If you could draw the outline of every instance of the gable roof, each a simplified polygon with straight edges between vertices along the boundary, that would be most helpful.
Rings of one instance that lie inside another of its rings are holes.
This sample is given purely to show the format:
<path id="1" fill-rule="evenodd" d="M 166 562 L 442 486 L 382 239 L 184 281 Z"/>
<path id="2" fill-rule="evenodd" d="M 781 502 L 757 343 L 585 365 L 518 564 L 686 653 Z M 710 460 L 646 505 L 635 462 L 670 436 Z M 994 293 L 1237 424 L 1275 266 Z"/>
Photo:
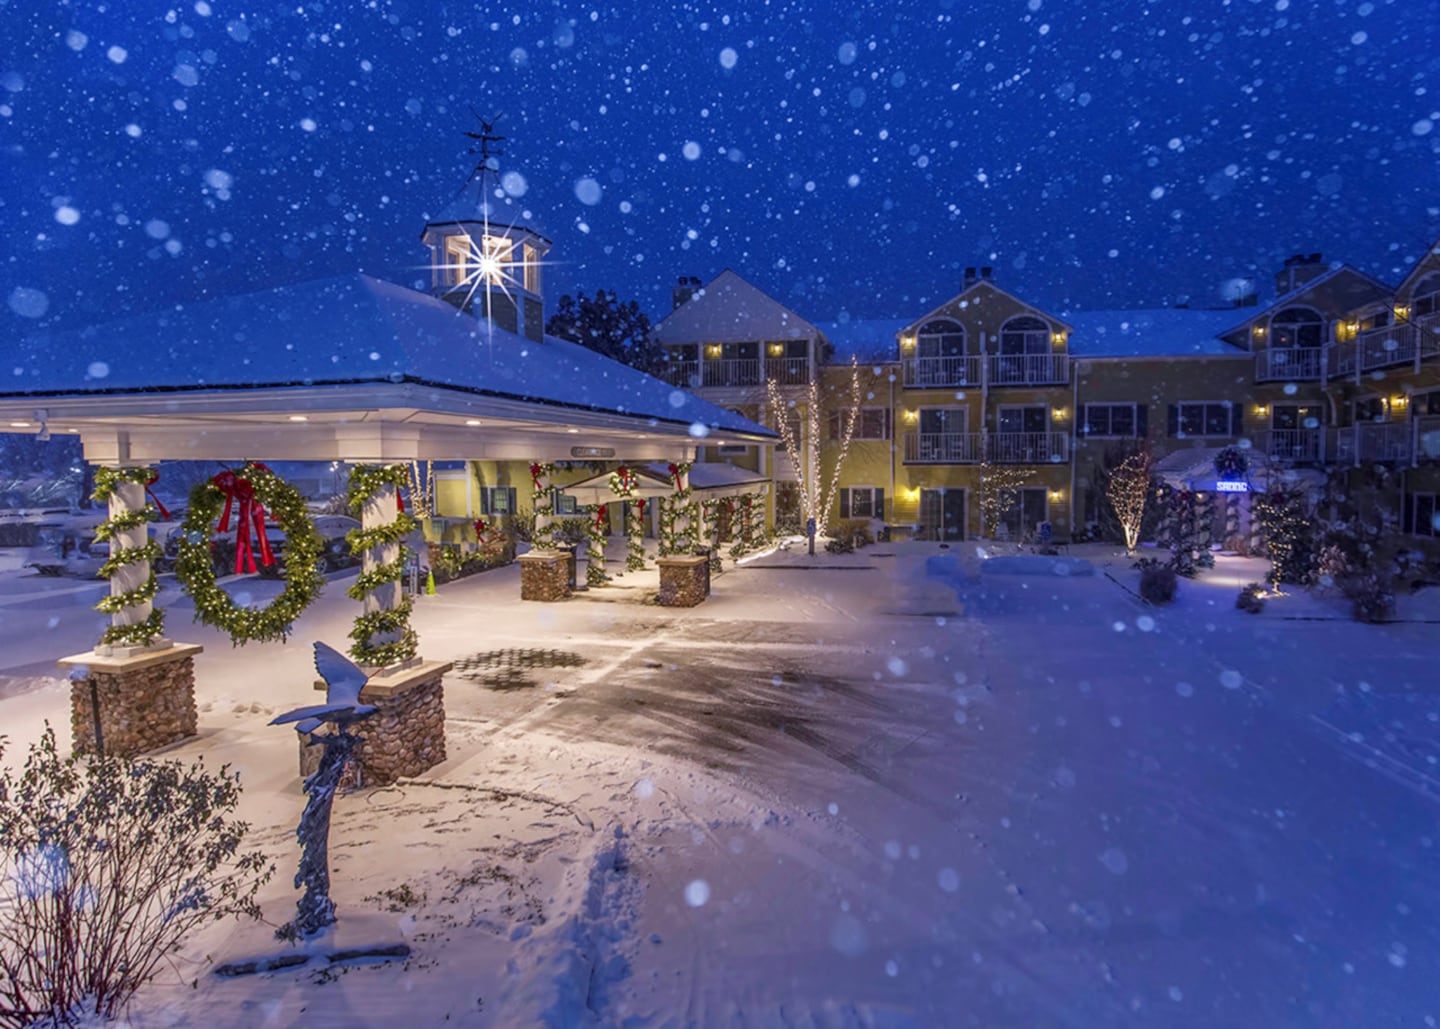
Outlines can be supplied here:
<path id="1" fill-rule="evenodd" d="M 764 340 L 805 339 L 818 335 L 819 329 L 732 271 L 727 268 L 690 299 L 673 311 L 654 327 L 654 336 L 659 342 L 669 344 Z"/>
<path id="2" fill-rule="evenodd" d="M 1417 260 L 1398 285 L 1396 289 L 1397 293 L 1404 291 L 1415 285 L 1417 280 L 1427 273 L 1440 271 L 1440 241 L 1437 241 Z"/>
<path id="3" fill-rule="evenodd" d="M 927 321 L 937 317 L 948 317 L 945 310 L 958 302 L 963 306 L 982 302 L 978 296 L 967 301 L 966 298 L 982 289 L 992 291 L 1010 300 L 1016 304 L 1056 323 L 1068 330 L 1071 326 L 1063 320 L 1020 298 L 995 284 L 992 279 L 983 278 L 974 282 L 959 293 L 948 299 L 918 318 L 908 322 L 903 326 L 902 331 L 917 329 Z"/>
<path id="4" fill-rule="evenodd" d="M 1075 358 L 1110 357 L 1223 356 L 1235 356 L 1247 352 L 1218 338 L 1217 334 L 1234 319 L 1234 309 L 1201 309 L 1164 308 L 1158 309 L 1081 311 L 1066 312 L 1071 325 L 1067 349 Z"/>
<path id="5" fill-rule="evenodd" d="M 1369 275 L 1347 264 L 1341 264 L 1277 297 L 1261 308 L 1253 309 L 1241 320 L 1217 334 L 1223 337 L 1228 337 L 1248 329 L 1249 325 L 1259 318 L 1266 317 L 1288 306 L 1307 306 L 1302 303 L 1308 294 L 1327 285 L 1340 291 L 1334 306 L 1341 310 L 1351 310 L 1393 295 L 1393 289 Z"/>
<path id="6" fill-rule="evenodd" d="M 0 386 L 0 397 L 38 397 L 329 386 L 368 383 L 415 383 L 506 399 L 720 429 L 772 437 L 770 430 L 620 363 L 572 343 L 547 336 L 541 345 L 483 322 L 434 297 L 359 273 L 181 306 L 76 331 L 38 335 L 20 341 L 13 367 Z"/>

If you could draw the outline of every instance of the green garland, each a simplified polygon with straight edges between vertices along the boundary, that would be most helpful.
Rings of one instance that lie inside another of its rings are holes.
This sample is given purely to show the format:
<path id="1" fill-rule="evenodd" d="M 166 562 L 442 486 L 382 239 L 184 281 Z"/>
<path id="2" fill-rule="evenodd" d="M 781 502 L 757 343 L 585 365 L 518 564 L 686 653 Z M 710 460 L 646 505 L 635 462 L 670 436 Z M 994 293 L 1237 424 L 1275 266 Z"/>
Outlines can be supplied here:
<path id="1" fill-rule="evenodd" d="M 586 510 L 590 515 L 587 527 L 587 559 L 586 574 L 587 586 L 593 587 L 603 585 L 610 579 L 604 570 L 606 535 L 602 522 L 601 510 L 608 510 L 608 505 L 599 505 Z"/>
<path id="2" fill-rule="evenodd" d="M 353 555 L 363 558 L 365 552 L 378 547 L 399 544 L 421 524 L 400 507 L 398 491 L 411 483 L 409 469 L 404 465 L 357 465 L 351 469 L 346 501 L 357 518 L 363 515 L 363 507 L 388 486 L 396 489 L 397 509 L 394 520 L 381 526 L 353 530 L 346 536 Z M 385 667 L 414 657 L 418 650 L 418 636 L 409 623 L 413 603 L 406 595 L 397 606 L 358 615 L 348 636 L 354 642 L 349 653 L 358 664 Z M 409 551 L 402 546 L 395 560 L 378 564 L 361 574 L 346 592 L 353 600 L 362 601 L 373 592 L 402 579 Z M 399 637 L 383 643 L 375 643 L 375 636 L 395 635 Z"/>
<path id="3" fill-rule="evenodd" d="M 102 566 L 98 574 L 108 580 L 123 566 L 143 561 L 150 562 L 149 574 L 145 582 L 131 590 L 102 598 L 95 608 L 108 616 L 151 601 L 160 591 L 153 564 L 163 553 L 163 549 L 152 539 L 142 546 L 112 550 L 111 556 Z M 99 644 L 143 646 L 153 644 L 163 635 L 164 615 L 163 610 L 153 609 L 148 616 L 139 622 L 123 625 L 111 624 L 102 634 Z M 93 501 L 108 504 L 123 483 L 146 487 L 156 476 L 151 467 L 102 468 L 96 469 Z M 96 529 L 96 539 L 109 542 L 122 533 L 145 526 L 157 512 L 154 505 L 147 503 L 143 507 L 111 516 Z"/>
<path id="4" fill-rule="evenodd" d="M 535 521 L 531 542 L 534 549 L 554 549 L 556 542 L 556 526 L 553 513 L 554 495 L 547 481 L 555 469 L 555 464 L 548 462 L 536 462 L 531 464 L 529 470 L 532 480 L 532 509 Z M 545 525 L 541 521 L 542 517 L 546 519 Z"/>
<path id="5" fill-rule="evenodd" d="M 645 569 L 644 531 L 643 510 L 644 500 L 636 498 L 628 501 L 629 515 L 626 569 L 631 572 Z"/>
<path id="6" fill-rule="evenodd" d="M 693 527 L 693 515 L 691 509 L 692 491 L 687 477 L 693 465 L 687 462 L 670 464 L 668 468 L 671 478 L 677 485 L 672 497 L 665 498 L 661 505 L 659 515 L 660 555 L 665 556 L 690 553 L 694 548 Z M 677 524 L 683 516 L 685 520 L 683 531 Z"/>
<path id="7" fill-rule="evenodd" d="M 191 491 L 188 511 L 182 528 L 176 572 L 182 588 L 195 601 L 195 620 L 227 632 L 236 646 L 253 641 L 285 641 L 297 617 L 318 597 L 324 582 L 317 565 L 324 545 L 297 490 L 263 465 L 249 463 L 235 475 L 252 483 L 255 499 L 286 534 L 284 589 L 267 607 L 256 609 L 237 607 L 227 592 L 218 586 L 212 561 L 211 536 L 227 498 L 213 481 L 201 482 Z"/>

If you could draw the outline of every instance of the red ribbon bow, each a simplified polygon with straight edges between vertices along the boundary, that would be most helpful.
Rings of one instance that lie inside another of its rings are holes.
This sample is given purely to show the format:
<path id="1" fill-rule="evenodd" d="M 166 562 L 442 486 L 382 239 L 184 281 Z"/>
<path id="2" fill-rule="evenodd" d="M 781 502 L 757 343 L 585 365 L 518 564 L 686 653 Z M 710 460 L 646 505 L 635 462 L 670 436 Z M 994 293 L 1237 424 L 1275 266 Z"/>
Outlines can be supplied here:
<path id="1" fill-rule="evenodd" d="M 150 475 L 145 484 L 145 493 L 155 505 L 162 519 L 166 521 L 170 520 L 171 515 L 164 505 L 150 488 L 159 478 L 159 473 L 156 471 Z"/>
<path id="2" fill-rule="evenodd" d="M 643 519 L 646 502 L 644 498 L 636 499 L 637 511 L 639 516 Z"/>
<path id="3" fill-rule="evenodd" d="M 252 525 L 257 535 L 261 565 L 269 566 L 275 563 L 265 530 L 266 513 L 262 505 L 255 500 L 253 483 L 235 472 L 227 471 L 214 476 L 212 483 L 225 497 L 225 507 L 218 526 L 218 532 L 228 532 L 232 508 L 238 503 L 236 533 L 235 573 L 256 573 L 255 546 L 251 540 Z M 263 464 L 251 466 L 257 470 L 267 470 Z"/>
<path id="4" fill-rule="evenodd" d="M 472 524 L 477 538 L 477 542 L 484 543 L 484 535 L 486 524 L 483 519 L 478 519 Z"/>
<path id="5" fill-rule="evenodd" d="M 543 470 L 539 464 L 532 464 L 529 469 L 532 480 L 534 490 L 538 492 L 541 488 L 540 480 L 543 473 Z"/>
<path id="6" fill-rule="evenodd" d="M 670 473 L 674 480 L 676 492 L 683 490 L 682 481 L 682 472 L 678 465 L 671 463 L 668 467 Z"/>
<path id="7" fill-rule="evenodd" d="M 607 517 L 608 511 L 608 505 L 602 504 L 598 507 L 595 520 L 595 527 L 597 531 L 602 528 Z"/>

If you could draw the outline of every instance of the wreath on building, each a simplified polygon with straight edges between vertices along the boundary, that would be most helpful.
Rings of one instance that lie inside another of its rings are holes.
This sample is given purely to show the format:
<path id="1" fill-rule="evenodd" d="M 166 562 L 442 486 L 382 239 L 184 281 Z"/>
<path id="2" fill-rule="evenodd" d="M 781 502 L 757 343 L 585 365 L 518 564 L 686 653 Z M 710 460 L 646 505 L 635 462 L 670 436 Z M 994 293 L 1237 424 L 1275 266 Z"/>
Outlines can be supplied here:
<path id="1" fill-rule="evenodd" d="M 139 547 L 117 548 L 114 542 L 119 534 L 145 526 L 160 509 L 154 499 L 143 507 L 111 516 L 96 528 L 96 540 L 111 543 L 111 554 L 99 571 L 99 575 L 109 581 L 122 567 L 144 561 L 150 563 L 147 580 L 129 590 L 107 596 L 96 605 L 97 610 L 110 615 L 153 601 L 159 590 L 154 564 L 164 553 L 158 541 L 149 539 Z M 104 632 L 99 642 L 103 645 L 150 645 L 163 635 L 164 611 L 154 607 L 144 620 L 124 625 L 111 624 Z M 150 497 L 149 487 L 157 478 L 156 471 L 147 467 L 111 468 L 102 467 L 96 470 L 93 500 L 107 504 L 122 484 L 142 485 Z"/>
<path id="2" fill-rule="evenodd" d="M 1214 469 L 1219 480 L 1240 480 L 1244 478 L 1248 470 L 1248 462 L 1244 454 L 1237 447 L 1227 446 L 1218 453 L 1214 460 Z"/>
<path id="3" fill-rule="evenodd" d="M 197 485 L 190 493 L 188 512 L 182 526 L 176 574 L 182 589 L 195 602 L 196 620 L 228 633 L 234 643 L 285 641 L 299 615 L 319 596 L 324 580 L 317 566 L 324 546 L 299 491 L 263 464 L 253 461 L 237 471 L 227 471 Z M 282 592 L 269 604 L 259 608 L 239 605 L 217 582 L 212 550 L 212 532 L 228 533 L 232 516 L 236 519 L 235 573 L 250 572 L 277 563 L 265 533 L 266 521 L 274 521 L 286 535 Z"/>

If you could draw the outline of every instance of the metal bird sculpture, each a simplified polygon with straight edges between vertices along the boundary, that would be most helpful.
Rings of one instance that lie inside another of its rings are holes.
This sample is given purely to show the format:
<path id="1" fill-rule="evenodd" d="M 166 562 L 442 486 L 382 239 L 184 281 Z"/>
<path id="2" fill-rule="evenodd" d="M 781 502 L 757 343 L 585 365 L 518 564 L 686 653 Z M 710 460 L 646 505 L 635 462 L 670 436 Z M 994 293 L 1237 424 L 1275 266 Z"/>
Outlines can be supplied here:
<path id="1" fill-rule="evenodd" d="M 329 896 L 328 834 L 335 792 L 361 738 L 349 731 L 351 726 L 376 712 L 376 706 L 360 703 L 360 694 L 369 677 L 357 666 L 325 643 L 314 643 L 314 665 L 327 686 L 326 703 L 299 708 L 274 718 L 270 724 L 296 723 L 297 731 L 308 738 L 308 744 L 323 747 L 317 770 L 303 781 L 307 801 L 296 831 L 302 853 L 294 885 L 305 889 L 297 904 L 297 918 L 284 929 L 302 938 L 311 938 L 335 922 L 335 907 Z M 326 722 L 335 725 L 335 731 L 323 734 L 316 731 Z"/>
<path id="2" fill-rule="evenodd" d="M 326 703 L 299 708 L 275 717 L 270 724 L 297 723 L 296 730 L 304 734 L 313 733 L 323 722 L 333 722 L 341 727 L 369 716 L 377 710 L 374 705 L 360 704 L 360 694 L 368 678 L 364 671 L 337 651 L 323 643 L 314 643 L 314 659 L 316 670 L 327 685 Z"/>

